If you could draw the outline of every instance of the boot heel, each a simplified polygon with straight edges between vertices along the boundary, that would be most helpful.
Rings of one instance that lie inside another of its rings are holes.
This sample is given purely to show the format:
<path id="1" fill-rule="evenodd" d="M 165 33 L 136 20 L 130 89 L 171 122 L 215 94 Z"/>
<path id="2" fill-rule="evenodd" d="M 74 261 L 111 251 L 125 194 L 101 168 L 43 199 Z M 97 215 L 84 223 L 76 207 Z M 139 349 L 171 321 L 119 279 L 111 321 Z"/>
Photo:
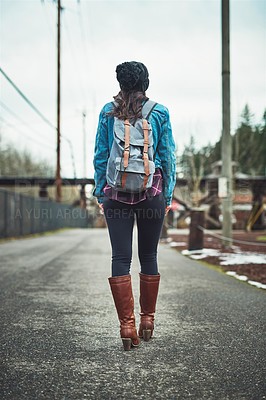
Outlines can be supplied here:
<path id="1" fill-rule="evenodd" d="M 122 338 L 123 346 L 125 351 L 129 351 L 131 348 L 132 341 L 131 338 Z"/>
<path id="2" fill-rule="evenodd" d="M 151 337 L 151 333 L 152 333 L 150 329 L 143 329 L 143 340 L 145 341 L 149 341 Z"/>

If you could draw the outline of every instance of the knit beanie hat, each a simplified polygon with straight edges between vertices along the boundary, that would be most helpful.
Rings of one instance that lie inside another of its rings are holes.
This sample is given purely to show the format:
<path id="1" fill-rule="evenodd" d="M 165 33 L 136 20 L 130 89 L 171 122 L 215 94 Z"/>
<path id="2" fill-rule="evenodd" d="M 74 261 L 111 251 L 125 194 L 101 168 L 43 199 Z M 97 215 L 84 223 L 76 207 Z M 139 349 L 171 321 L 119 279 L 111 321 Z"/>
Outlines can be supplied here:
<path id="1" fill-rule="evenodd" d="M 149 76 L 148 71 L 146 67 L 143 63 L 139 62 L 132 61 L 130 62 L 126 62 L 119 64 L 116 68 L 117 79 L 120 85 L 121 90 L 125 91 L 129 91 L 133 90 L 145 92 L 148 88 L 149 84 Z"/>

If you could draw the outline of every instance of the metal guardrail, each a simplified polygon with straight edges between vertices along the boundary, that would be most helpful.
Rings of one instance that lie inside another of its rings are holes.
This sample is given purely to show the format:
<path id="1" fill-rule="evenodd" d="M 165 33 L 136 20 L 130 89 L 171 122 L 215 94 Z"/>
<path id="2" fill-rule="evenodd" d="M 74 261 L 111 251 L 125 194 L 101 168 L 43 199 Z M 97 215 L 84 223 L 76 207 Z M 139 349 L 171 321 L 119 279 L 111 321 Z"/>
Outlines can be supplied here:
<path id="1" fill-rule="evenodd" d="M 79 207 L 73 207 L 68 205 L 62 204 L 43 198 L 37 198 L 26 196 L 25 195 L 0 189 L 0 238 L 15 237 L 58 229 L 66 227 L 74 227 L 87 228 L 90 224 L 87 210 Z"/>

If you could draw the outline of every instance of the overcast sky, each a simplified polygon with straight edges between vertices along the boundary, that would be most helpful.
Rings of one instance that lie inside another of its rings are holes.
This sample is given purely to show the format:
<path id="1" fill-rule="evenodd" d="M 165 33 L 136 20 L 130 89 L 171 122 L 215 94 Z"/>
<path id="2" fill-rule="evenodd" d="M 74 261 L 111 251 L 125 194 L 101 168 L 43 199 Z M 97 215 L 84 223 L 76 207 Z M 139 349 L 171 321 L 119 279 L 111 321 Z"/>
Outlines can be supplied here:
<path id="1" fill-rule="evenodd" d="M 62 16 L 62 134 L 73 142 L 75 160 L 78 178 L 83 176 L 83 145 L 82 112 L 86 111 L 86 130 L 87 134 L 86 151 L 86 177 L 93 177 L 93 154 L 96 129 L 100 110 L 120 90 L 115 75 L 116 64 L 126 61 L 142 61 L 148 68 L 150 75 L 150 86 L 146 95 L 169 108 L 175 140 L 180 152 L 193 134 L 198 147 L 217 142 L 221 134 L 221 0 L 129 1 L 116 1 L 62 0 L 63 11 Z M 0 26 L 1 42 L 1 67 L 31 101 L 56 126 L 56 3 L 50 0 L 1 0 L 1 22 Z M 247 102 L 255 115 L 254 122 L 260 122 L 266 105 L 266 0 L 231 0 L 231 100 L 232 134 L 239 123 L 239 115 Z M 55 162 L 56 133 L 37 116 L 1 75 L 1 113 L 0 126 L 3 140 L 15 143 L 18 148 L 27 148 L 36 156 Z M 68 144 L 62 141 L 62 176 L 73 177 L 73 170 Z M 18 116 L 10 114 L 6 107 Z"/>

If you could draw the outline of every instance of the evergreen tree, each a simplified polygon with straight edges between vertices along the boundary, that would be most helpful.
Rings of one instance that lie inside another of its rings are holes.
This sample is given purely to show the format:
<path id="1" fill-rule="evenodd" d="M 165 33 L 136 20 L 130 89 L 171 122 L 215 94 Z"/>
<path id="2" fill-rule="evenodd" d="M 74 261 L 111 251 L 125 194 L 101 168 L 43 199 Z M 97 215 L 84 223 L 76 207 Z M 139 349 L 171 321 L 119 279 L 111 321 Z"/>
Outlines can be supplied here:
<path id="1" fill-rule="evenodd" d="M 237 170 L 248 175 L 259 176 L 266 176 L 266 108 L 263 116 L 262 123 L 258 125 L 254 125 L 254 117 L 250 110 L 249 106 L 245 105 L 240 117 L 240 123 L 235 133 L 232 137 L 232 159 L 238 163 Z M 185 178 L 189 179 L 191 191 L 195 184 L 202 175 L 209 175 L 212 171 L 212 164 L 221 160 L 221 139 L 214 145 L 209 144 L 197 151 L 195 147 L 195 140 L 191 136 L 189 144 L 185 148 L 180 160 L 180 166 Z"/>
<path id="2" fill-rule="evenodd" d="M 258 142 L 259 156 L 259 160 L 258 175 L 265 176 L 266 176 L 266 109 L 265 109 L 262 120 L 262 124 L 258 128 Z"/>
<path id="3" fill-rule="evenodd" d="M 263 129 L 259 126 L 254 126 L 253 119 L 253 115 L 249 109 L 248 105 L 245 105 L 241 117 L 240 124 L 235 133 L 232 139 L 233 151 L 233 160 L 238 162 L 238 169 L 242 172 L 253 176 L 262 174 L 263 166 L 264 165 L 263 159 L 265 159 L 265 151 L 263 155 L 263 146 L 265 150 L 265 145 L 263 145 L 263 139 L 265 140 L 265 135 L 263 135 Z"/>

